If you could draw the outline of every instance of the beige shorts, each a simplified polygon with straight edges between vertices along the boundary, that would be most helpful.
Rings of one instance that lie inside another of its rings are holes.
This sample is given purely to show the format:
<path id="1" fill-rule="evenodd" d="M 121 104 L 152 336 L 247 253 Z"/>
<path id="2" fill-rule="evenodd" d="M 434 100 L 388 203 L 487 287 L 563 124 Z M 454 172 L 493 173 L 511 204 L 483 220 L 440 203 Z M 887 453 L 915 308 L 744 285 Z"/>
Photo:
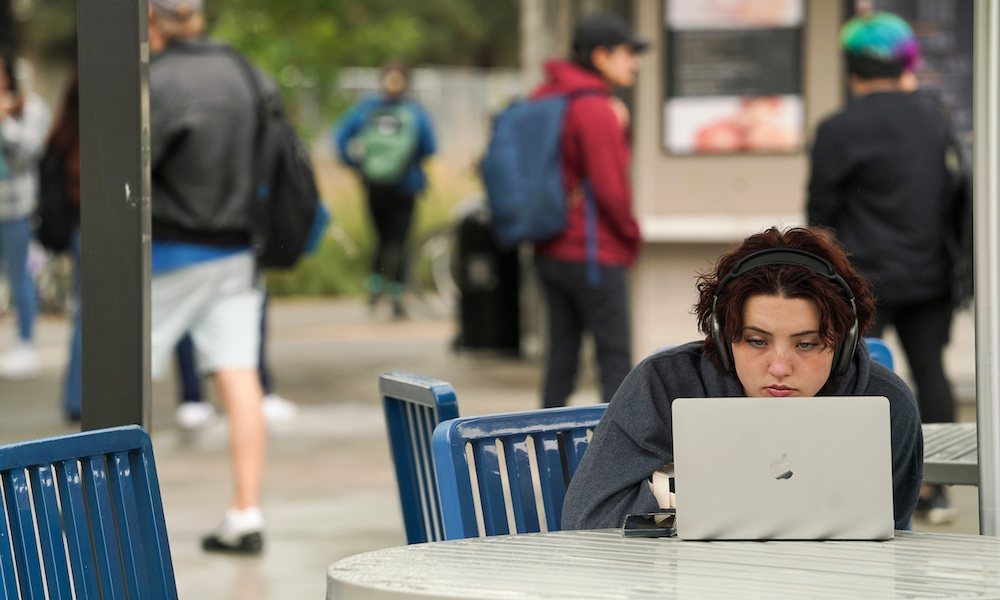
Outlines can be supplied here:
<path id="1" fill-rule="evenodd" d="M 182 268 L 151 278 L 151 374 L 155 380 L 163 377 L 176 346 L 185 333 L 191 334 L 199 370 L 205 373 L 231 369 L 254 369 L 258 367 L 260 337 L 260 324 L 263 294 L 256 284 L 254 255 L 247 252 Z"/>

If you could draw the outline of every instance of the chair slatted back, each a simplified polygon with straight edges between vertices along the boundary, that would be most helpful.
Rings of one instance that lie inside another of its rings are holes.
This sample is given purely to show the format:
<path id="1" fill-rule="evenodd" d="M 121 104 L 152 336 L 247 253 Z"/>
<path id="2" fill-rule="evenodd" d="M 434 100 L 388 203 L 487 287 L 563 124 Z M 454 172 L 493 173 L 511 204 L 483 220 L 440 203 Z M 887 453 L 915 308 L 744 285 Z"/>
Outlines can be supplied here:
<path id="1" fill-rule="evenodd" d="M 559 530 L 563 502 L 568 485 L 586 449 L 593 431 L 605 412 L 606 404 L 547 409 L 453 419 L 442 423 L 435 429 L 433 443 L 446 536 L 450 539 Z"/>
<path id="2" fill-rule="evenodd" d="M 379 377 L 379 389 L 382 397 L 390 446 L 395 469 L 407 540 L 411 544 L 445 539 L 431 442 L 434 428 L 442 421 L 459 417 L 454 388 L 447 382 L 394 371 Z"/>
<path id="3" fill-rule="evenodd" d="M 894 359 L 890 348 L 881 338 L 873 337 L 865 337 L 864 339 L 868 347 L 871 359 L 885 366 L 890 370 L 894 370 Z"/>
<path id="4" fill-rule="evenodd" d="M 125 426 L 0 446 L 0 476 L 3 498 L 0 504 L 0 588 L 5 599 L 40 600 L 100 599 L 105 600 L 176 600 L 177 593 L 151 442 L 146 432 L 139 426 Z"/>

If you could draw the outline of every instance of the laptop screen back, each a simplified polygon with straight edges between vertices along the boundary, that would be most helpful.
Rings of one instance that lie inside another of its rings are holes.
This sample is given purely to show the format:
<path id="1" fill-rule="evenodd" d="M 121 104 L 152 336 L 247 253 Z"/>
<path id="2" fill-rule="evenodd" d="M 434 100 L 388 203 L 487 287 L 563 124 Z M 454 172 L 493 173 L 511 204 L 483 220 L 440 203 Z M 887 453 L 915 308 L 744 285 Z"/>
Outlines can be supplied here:
<path id="1" fill-rule="evenodd" d="M 893 535 L 893 519 L 889 403 L 885 397 L 849 397 L 781 398 L 691 398 L 674 400 L 672 407 L 678 537 L 685 539 L 890 539 Z"/>

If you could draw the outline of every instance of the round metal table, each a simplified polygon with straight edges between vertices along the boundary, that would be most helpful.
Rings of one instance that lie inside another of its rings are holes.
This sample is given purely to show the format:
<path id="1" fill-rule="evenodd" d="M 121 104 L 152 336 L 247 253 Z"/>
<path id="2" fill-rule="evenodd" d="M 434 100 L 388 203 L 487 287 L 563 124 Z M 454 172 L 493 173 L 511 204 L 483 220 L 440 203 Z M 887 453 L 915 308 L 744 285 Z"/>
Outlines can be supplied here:
<path id="1" fill-rule="evenodd" d="M 616 530 L 543 533 L 447 541 L 390 548 L 348 557 L 329 566 L 327 600 L 427 598 L 506 599 L 613 599 L 866 598 L 1000 598 L 1000 538 L 904 531 L 888 542 L 692 542 L 671 538 L 625 538 Z"/>

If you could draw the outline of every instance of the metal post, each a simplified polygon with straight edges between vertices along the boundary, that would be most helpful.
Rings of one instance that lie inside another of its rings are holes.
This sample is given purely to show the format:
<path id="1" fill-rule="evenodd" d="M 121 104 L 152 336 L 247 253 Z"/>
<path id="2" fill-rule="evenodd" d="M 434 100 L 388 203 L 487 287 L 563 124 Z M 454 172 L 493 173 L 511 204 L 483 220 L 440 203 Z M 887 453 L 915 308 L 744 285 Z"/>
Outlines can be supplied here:
<path id="1" fill-rule="evenodd" d="M 998 171 L 1000 153 L 1000 36 L 1000 0 L 975 0 L 974 59 L 974 154 L 976 359 L 980 521 L 981 535 L 1000 536 L 1000 301 L 997 286 L 1000 281 L 1000 175 Z"/>
<path id="2" fill-rule="evenodd" d="M 82 425 L 85 430 L 127 424 L 149 425 L 150 407 L 150 195 L 148 79 L 148 0 L 89 0 L 78 3 L 81 145 L 81 179 L 83 387 Z"/>
<path id="3" fill-rule="evenodd" d="M 549 38 L 546 34 L 544 0 L 520 0 L 520 49 L 522 84 L 525 95 L 541 82 L 544 78 L 543 67 L 544 60 L 548 57 L 549 50 L 548 45 Z"/>

